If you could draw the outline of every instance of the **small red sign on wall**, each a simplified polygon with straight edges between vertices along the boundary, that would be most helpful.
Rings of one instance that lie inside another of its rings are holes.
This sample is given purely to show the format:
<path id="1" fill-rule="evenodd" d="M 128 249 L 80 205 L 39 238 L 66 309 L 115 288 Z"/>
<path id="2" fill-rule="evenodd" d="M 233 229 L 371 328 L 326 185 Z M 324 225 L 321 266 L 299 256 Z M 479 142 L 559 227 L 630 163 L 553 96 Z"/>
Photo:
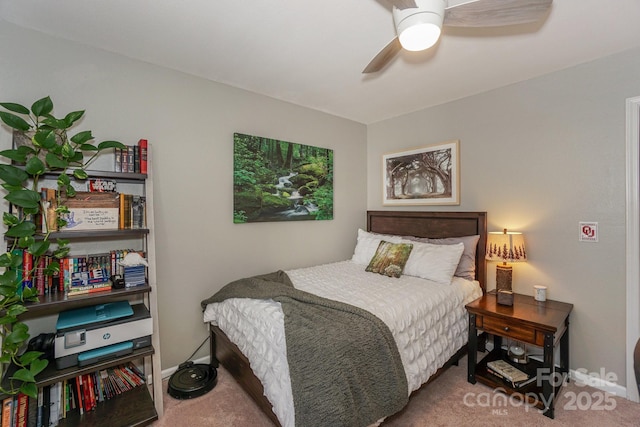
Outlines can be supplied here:
<path id="1" fill-rule="evenodd" d="M 579 225 L 580 228 L 579 241 L 594 242 L 598 242 L 598 222 L 580 222 Z"/>

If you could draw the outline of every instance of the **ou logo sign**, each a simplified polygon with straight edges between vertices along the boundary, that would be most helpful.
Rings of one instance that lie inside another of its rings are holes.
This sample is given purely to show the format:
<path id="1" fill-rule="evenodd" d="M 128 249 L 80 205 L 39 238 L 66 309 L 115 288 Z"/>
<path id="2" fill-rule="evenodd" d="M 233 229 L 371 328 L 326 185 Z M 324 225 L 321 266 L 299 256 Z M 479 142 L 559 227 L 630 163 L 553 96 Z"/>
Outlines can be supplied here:
<path id="1" fill-rule="evenodd" d="M 598 222 L 580 222 L 580 236 L 579 240 L 589 242 L 598 242 Z"/>
<path id="2" fill-rule="evenodd" d="M 111 338 L 111 334 L 110 333 L 106 333 L 103 335 L 103 339 L 106 340 L 107 340 Z"/>
<path id="3" fill-rule="evenodd" d="M 586 225 L 582 227 L 582 231 L 585 236 L 591 238 L 595 237 L 595 229 L 588 225 Z"/>

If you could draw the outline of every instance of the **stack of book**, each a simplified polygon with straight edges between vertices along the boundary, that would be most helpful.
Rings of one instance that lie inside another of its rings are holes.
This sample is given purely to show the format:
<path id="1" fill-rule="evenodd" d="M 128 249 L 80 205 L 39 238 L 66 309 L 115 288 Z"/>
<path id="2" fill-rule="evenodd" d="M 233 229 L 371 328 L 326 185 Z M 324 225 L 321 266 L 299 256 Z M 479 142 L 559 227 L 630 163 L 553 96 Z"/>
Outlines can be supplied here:
<path id="1" fill-rule="evenodd" d="M 487 371 L 495 376 L 500 378 L 510 383 L 514 388 L 518 388 L 530 383 L 535 380 L 535 376 L 531 377 L 526 373 L 505 361 L 501 359 L 487 362 Z"/>
<path id="2" fill-rule="evenodd" d="M 140 139 L 137 145 L 128 145 L 122 149 L 116 148 L 114 152 L 115 158 L 114 168 L 115 172 L 132 173 L 139 173 L 146 174 L 148 167 L 148 141 L 145 139 Z"/>
<path id="3" fill-rule="evenodd" d="M 82 375 L 43 387 L 39 389 L 37 398 L 31 398 L 21 393 L 17 395 L 4 398 L 1 402 L 1 425 L 12 427 L 48 427 L 57 425 L 63 419 L 73 412 L 83 414 L 94 410 L 102 402 L 109 400 L 145 383 L 144 374 L 132 363 L 110 368 Z"/>
<path id="4" fill-rule="evenodd" d="M 67 290 L 67 295 L 76 295 L 109 290 L 111 289 L 111 285 L 109 273 L 106 268 L 97 268 L 83 271 L 78 271 L 71 273 L 71 282 Z"/>

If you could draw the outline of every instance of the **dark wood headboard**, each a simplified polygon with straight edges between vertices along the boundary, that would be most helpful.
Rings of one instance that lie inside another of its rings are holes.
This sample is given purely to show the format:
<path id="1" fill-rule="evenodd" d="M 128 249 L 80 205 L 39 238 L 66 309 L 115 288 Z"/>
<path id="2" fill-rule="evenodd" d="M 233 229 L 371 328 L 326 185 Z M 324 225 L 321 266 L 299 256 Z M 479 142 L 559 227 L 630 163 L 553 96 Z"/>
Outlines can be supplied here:
<path id="1" fill-rule="evenodd" d="M 486 290 L 486 274 L 485 253 L 487 233 L 487 225 L 486 212 L 437 212 L 415 211 L 367 211 L 367 231 L 386 234 L 435 238 L 458 237 L 473 235 L 480 235 L 476 255 L 476 277 L 485 293 Z"/>

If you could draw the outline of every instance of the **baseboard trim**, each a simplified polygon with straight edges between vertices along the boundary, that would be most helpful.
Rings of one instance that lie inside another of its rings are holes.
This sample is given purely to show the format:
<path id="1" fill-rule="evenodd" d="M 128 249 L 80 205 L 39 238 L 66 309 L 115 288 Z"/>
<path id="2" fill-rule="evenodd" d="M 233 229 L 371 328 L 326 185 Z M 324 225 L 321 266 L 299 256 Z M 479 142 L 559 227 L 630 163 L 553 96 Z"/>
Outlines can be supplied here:
<path id="1" fill-rule="evenodd" d="M 624 398 L 628 398 L 627 393 L 627 388 L 616 383 L 611 382 L 599 377 L 598 375 L 590 375 L 581 371 L 571 370 L 570 375 L 571 379 L 578 383 L 590 386 L 607 393 Z"/>
<path id="2" fill-rule="evenodd" d="M 162 371 L 162 378 L 165 379 L 171 376 L 178 369 L 178 365 L 173 367 L 169 368 Z M 206 356 L 192 361 L 195 364 L 209 364 L 210 360 L 210 356 Z"/>

